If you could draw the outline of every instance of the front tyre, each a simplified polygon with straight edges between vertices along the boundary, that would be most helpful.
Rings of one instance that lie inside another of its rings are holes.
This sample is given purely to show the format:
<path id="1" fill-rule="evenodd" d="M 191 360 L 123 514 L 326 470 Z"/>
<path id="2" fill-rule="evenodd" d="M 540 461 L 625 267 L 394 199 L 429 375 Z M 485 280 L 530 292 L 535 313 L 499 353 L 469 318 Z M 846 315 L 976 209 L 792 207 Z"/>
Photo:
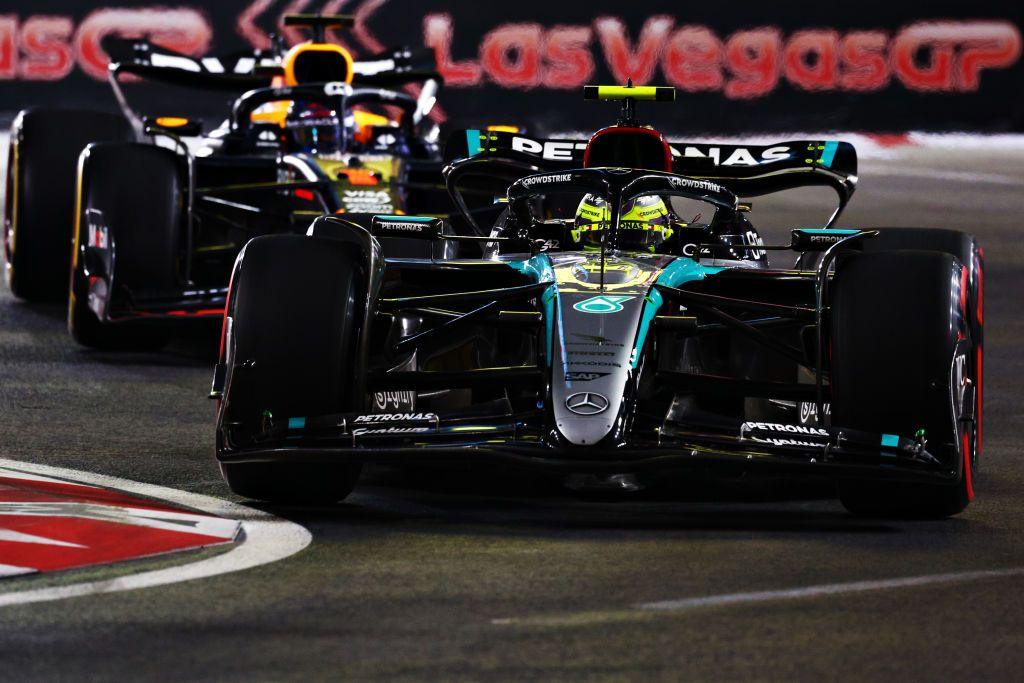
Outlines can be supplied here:
<path id="1" fill-rule="evenodd" d="M 223 362 L 228 366 L 224 396 L 218 415 L 218 453 L 252 445 L 260 439 L 264 426 L 296 418 L 361 410 L 354 386 L 361 369 L 358 360 L 370 278 L 368 266 L 356 245 L 333 239 L 292 235 L 260 236 L 248 242 L 236 261 L 225 324 Z M 355 484 L 362 466 L 357 463 L 306 463 L 302 462 L 240 463 L 222 462 L 221 469 L 231 489 L 240 495 L 275 502 L 335 502 L 344 498 Z"/>
<path id="2" fill-rule="evenodd" d="M 929 452 L 942 462 L 950 481 L 924 484 L 869 480 L 844 482 L 840 487 L 840 500 L 854 514 L 897 517 L 942 518 L 960 513 L 973 498 L 972 461 L 976 440 L 974 399 L 981 384 L 970 361 L 974 350 L 969 311 L 970 303 L 968 270 L 955 256 L 935 251 L 896 250 L 856 255 L 841 262 L 833 284 L 832 319 L 832 421 L 839 427 L 911 437 L 923 430 Z"/>

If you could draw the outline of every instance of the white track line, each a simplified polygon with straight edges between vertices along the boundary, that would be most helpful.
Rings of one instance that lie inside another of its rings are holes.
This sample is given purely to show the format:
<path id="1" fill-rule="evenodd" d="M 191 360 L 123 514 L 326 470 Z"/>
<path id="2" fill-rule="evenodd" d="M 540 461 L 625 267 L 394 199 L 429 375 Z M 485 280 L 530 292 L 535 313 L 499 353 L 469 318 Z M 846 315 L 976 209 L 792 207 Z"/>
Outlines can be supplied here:
<path id="1" fill-rule="evenodd" d="M 697 609 L 846 595 L 905 588 L 912 588 L 1024 576 L 1024 567 L 982 570 L 816 585 L 785 589 L 734 593 L 642 603 L 624 609 L 514 618 L 493 619 L 492 625 L 523 625 L 568 626 L 637 619 L 641 619 L 653 613 L 681 613 Z"/>
<path id="2" fill-rule="evenodd" d="M 304 549 L 312 540 L 311 534 L 304 527 L 265 512 L 209 496 L 102 475 L 0 458 L 0 467 L 45 476 L 56 477 L 119 490 L 172 503 L 214 515 L 240 520 L 244 534 L 237 546 L 223 554 L 188 564 L 106 580 L 0 593 L 0 607 L 153 587 L 215 576 L 247 569 L 284 559 Z"/>
<path id="3" fill-rule="evenodd" d="M 787 589 L 728 594 L 644 603 L 637 605 L 637 609 L 651 611 L 685 611 L 693 608 L 820 597 L 943 584 L 968 582 L 996 578 L 1024 576 L 1024 567 L 1006 569 L 970 571 L 843 583 L 826 584 Z"/>

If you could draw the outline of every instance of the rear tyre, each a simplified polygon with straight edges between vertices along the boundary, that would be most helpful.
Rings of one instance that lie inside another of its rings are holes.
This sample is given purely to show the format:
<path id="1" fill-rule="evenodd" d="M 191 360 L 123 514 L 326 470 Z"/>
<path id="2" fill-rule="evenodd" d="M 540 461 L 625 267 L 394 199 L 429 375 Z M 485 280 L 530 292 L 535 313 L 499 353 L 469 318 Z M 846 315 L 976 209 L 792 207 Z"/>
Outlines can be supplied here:
<path id="1" fill-rule="evenodd" d="M 104 323 L 96 312 L 112 301 L 125 302 L 138 292 L 175 293 L 181 289 L 178 271 L 179 247 L 185 211 L 183 204 L 186 183 L 179 159 L 169 150 L 150 145 L 131 143 L 102 143 L 90 145 L 82 154 L 79 207 L 81 212 L 77 219 L 72 278 L 68 307 L 68 327 L 74 339 L 84 346 L 100 349 L 154 349 L 166 344 L 169 334 L 168 326 L 142 321 Z M 90 247 L 90 221 L 87 214 L 107 228 L 113 255 L 113 290 L 105 293 L 105 301 L 98 304 L 90 283 L 90 259 L 85 256 Z"/>
<path id="2" fill-rule="evenodd" d="M 4 239 L 7 283 L 14 295 L 27 301 L 61 301 L 67 292 L 70 255 L 75 213 L 75 189 L 79 154 L 87 144 L 96 141 L 130 139 L 131 129 L 122 117 L 100 112 L 73 110 L 32 109 L 20 112 L 11 129 L 6 182 L 7 191 L 4 212 Z"/>
<path id="3" fill-rule="evenodd" d="M 843 261 L 833 283 L 832 324 L 832 422 L 838 426 L 878 433 L 912 437 L 923 428 L 929 452 L 942 461 L 950 477 L 949 483 L 924 484 L 896 482 L 852 481 L 840 485 L 840 498 L 846 508 L 858 515 L 940 518 L 960 513 L 974 496 L 971 474 L 973 388 L 978 384 L 968 361 L 974 349 L 967 314 L 968 296 L 961 297 L 961 289 L 967 285 L 967 271 L 957 258 L 941 252 L 903 250 L 862 254 Z"/>
<path id="4" fill-rule="evenodd" d="M 236 264 L 225 329 L 225 362 L 228 368 L 225 394 L 218 420 L 219 443 L 229 445 L 258 436 L 266 419 L 279 424 L 291 418 L 354 411 L 359 408 L 353 385 L 359 369 L 357 361 L 370 275 L 357 246 L 332 239 L 287 235 L 256 237 L 246 245 Z M 220 467 L 231 489 L 240 495 L 275 502 L 337 502 L 353 489 L 361 469 L 360 463 L 225 463 Z"/>

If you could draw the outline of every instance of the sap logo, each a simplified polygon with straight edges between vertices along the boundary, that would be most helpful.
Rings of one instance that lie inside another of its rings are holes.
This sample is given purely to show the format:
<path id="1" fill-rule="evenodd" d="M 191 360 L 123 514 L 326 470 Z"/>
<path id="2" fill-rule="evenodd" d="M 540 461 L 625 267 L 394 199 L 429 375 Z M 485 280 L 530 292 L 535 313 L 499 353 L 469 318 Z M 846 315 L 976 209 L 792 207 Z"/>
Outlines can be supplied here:
<path id="1" fill-rule="evenodd" d="M 605 372 L 590 372 L 579 371 L 575 372 L 565 372 L 565 382 L 582 381 L 592 381 L 609 375 L 611 373 Z"/>
<path id="2" fill-rule="evenodd" d="M 546 141 L 542 143 L 533 139 L 521 137 L 514 137 L 511 142 L 511 147 L 513 151 L 521 152 L 535 155 L 540 154 L 544 159 L 568 161 L 574 160 L 574 150 L 585 150 L 587 143 L 583 142 L 563 141 Z"/>
<path id="3" fill-rule="evenodd" d="M 779 146 L 754 151 L 759 151 L 759 159 L 751 150 L 742 147 L 725 149 L 730 152 L 723 162 L 722 157 L 722 147 L 708 147 L 686 146 L 681 154 L 676 148 L 672 148 L 673 156 L 687 158 L 710 159 L 715 166 L 754 166 L 792 158 L 789 146 Z"/>

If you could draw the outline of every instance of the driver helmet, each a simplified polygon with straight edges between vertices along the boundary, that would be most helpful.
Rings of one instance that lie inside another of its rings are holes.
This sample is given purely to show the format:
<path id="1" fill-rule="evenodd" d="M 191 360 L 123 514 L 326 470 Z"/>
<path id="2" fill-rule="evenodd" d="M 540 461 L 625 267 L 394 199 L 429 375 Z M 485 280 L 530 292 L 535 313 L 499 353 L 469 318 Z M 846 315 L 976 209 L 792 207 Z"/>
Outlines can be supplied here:
<path id="1" fill-rule="evenodd" d="M 647 195 L 633 198 L 623 204 L 619 227 L 617 248 L 625 250 L 654 251 L 656 247 L 673 235 L 668 205 L 659 195 Z M 582 243 L 584 247 L 599 248 L 602 231 L 611 229 L 611 212 L 606 199 L 589 193 L 583 197 L 577 209 L 572 235 L 573 240 L 578 244 Z"/>
<path id="2" fill-rule="evenodd" d="M 340 153 L 343 139 L 341 124 L 337 112 L 320 104 L 305 103 L 296 101 L 291 104 L 284 123 L 286 141 L 291 153 L 305 153 L 319 155 L 328 155 Z"/>

